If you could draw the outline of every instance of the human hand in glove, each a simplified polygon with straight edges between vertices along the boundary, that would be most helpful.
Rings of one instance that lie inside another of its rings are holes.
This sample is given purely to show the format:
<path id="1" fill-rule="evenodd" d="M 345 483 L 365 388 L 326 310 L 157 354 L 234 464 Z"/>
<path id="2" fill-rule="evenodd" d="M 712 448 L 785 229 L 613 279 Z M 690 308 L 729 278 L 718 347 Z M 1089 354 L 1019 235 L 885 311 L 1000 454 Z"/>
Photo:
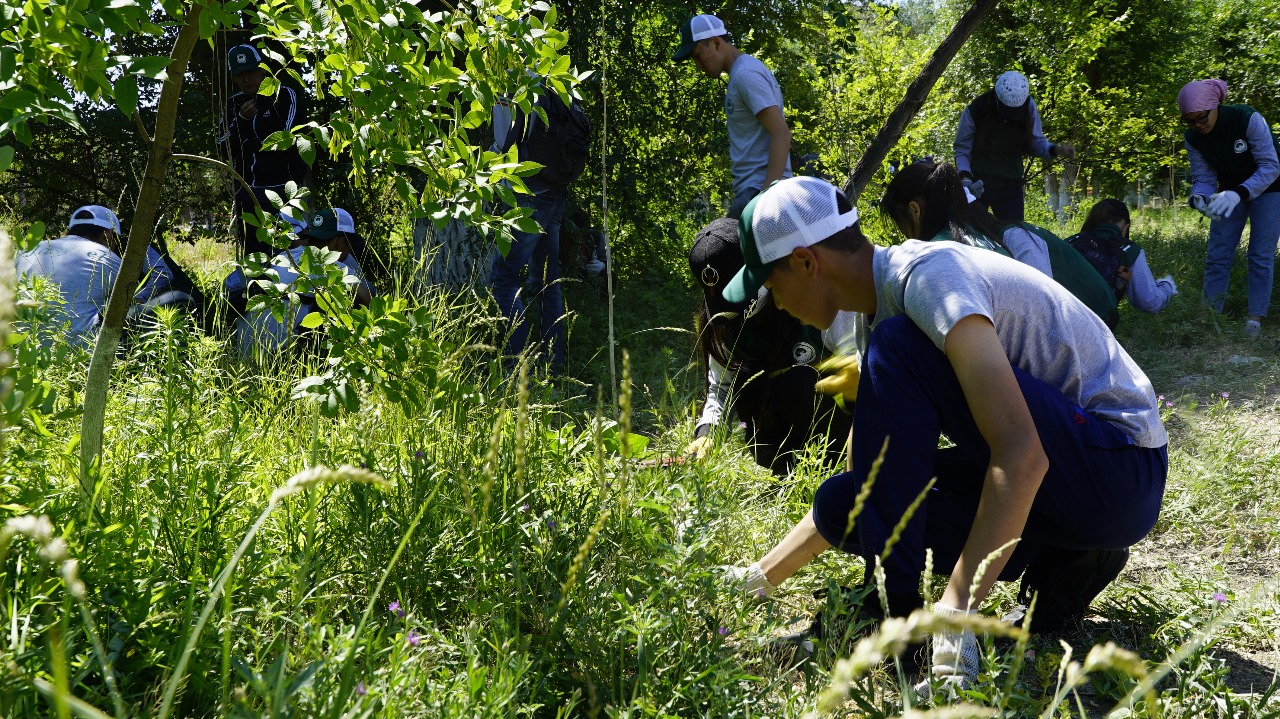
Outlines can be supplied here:
<path id="1" fill-rule="evenodd" d="M 857 353 L 849 355 L 835 355 L 825 360 L 817 366 L 818 370 L 828 375 L 819 380 L 815 384 L 815 389 L 820 392 L 832 396 L 842 408 L 847 403 L 855 402 L 860 379 L 860 357 Z"/>
<path id="2" fill-rule="evenodd" d="M 1218 220 L 1229 218 L 1241 201 L 1240 195 L 1234 191 L 1228 190 L 1214 194 L 1209 202 L 1208 211 L 1211 217 Z"/>
<path id="3" fill-rule="evenodd" d="M 984 185 L 982 180 L 975 181 L 968 178 L 962 179 L 962 185 L 965 190 L 968 190 L 969 194 L 975 199 L 980 199 L 984 191 Z"/>
<path id="4" fill-rule="evenodd" d="M 934 680 L 940 681 L 953 693 L 969 689 L 976 682 L 980 667 L 980 657 L 976 637 L 971 628 L 957 631 L 945 631 L 934 634 L 932 638 L 932 650 L 931 675 Z M 932 612 L 943 617 L 964 617 L 977 613 L 977 610 L 962 610 L 936 603 L 932 606 Z M 923 695 L 931 694 L 931 684 L 927 681 L 916 686 L 917 692 Z"/>
<path id="5" fill-rule="evenodd" d="M 1203 194 L 1193 194 L 1189 200 L 1189 205 L 1194 209 L 1207 217 L 1211 217 L 1208 207 L 1209 207 L 1209 201 Z"/>
<path id="6" fill-rule="evenodd" d="M 1158 279 L 1156 285 L 1166 284 L 1171 290 L 1171 295 L 1177 295 L 1178 291 L 1175 283 L 1171 275 L 1167 275 L 1159 280 Z"/>
<path id="7" fill-rule="evenodd" d="M 696 438 L 688 444 L 685 450 L 685 454 L 693 457 L 699 460 L 705 459 L 708 455 L 712 445 L 710 435 Z"/>

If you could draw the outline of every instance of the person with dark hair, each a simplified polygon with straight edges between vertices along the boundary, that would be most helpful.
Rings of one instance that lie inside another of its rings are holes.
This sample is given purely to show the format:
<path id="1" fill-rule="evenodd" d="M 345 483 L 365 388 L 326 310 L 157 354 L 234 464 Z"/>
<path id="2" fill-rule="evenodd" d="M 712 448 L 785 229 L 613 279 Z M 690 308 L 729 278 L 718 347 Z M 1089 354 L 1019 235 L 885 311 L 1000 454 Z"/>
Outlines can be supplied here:
<path id="1" fill-rule="evenodd" d="M 1155 280 L 1142 247 L 1130 239 L 1130 213 L 1124 202 L 1117 199 L 1104 199 L 1095 204 L 1088 214 L 1079 233 L 1065 240 L 1083 257 L 1087 257 L 1118 301 L 1125 297 L 1137 310 L 1153 314 L 1164 309 L 1178 292 L 1171 274 Z"/>
<path id="2" fill-rule="evenodd" d="M 275 249 L 257 238 L 257 228 L 244 222 L 242 214 L 255 212 L 259 206 L 268 217 L 278 211 L 266 192 L 272 191 L 284 197 L 286 183 L 293 182 L 300 186 L 304 183 L 308 168 L 295 146 L 284 150 L 262 150 L 262 142 L 273 133 L 306 123 L 296 90 L 281 83 L 273 95 L 258 94 L 266 75 L 262 56 L 253 45 L 241 44 L 230 49 L 227 56 L 228 69 L 237 91 L 227 101 L 217 146 L 249 188 L 236 181 L 233 223 L 238 250 L 241 256 L 259 252 L 273 254 Z"/>
<path id="3" fill-rule="evenodd" d="M 702 14 L 690 18 L 680 29 L 681 43 L 673 57 L 676 62 L 692 59 L 699 70 L 709 78 L 716 79 L 727 73 L 729 77 L 724 106 L 728 132 L 734 196 L 725 214 L 737 220 L 748 202 L 764 188 L 779 179 L 792 176 L 790 156 L 792 136 L 785 117 L 782 92 L 774 75 L 759 59 L 744 53 L 733 45 L 722 21 L 714 15 Z"/>
<path id="4" fill-rule="evenodd" d="M 725 300 L 739 302 L 767 286 L 777 305 L 812 327 L 828 327 L 841 310 L 875 317 L 862 360 L 851 445 L 851 471 L 828 478 L 815 494 L 812 512 L 741 580 L 766 592 L 831 546 L 864 557 L 869 571 L 879 562 L 885 573 L 886 602 L 892 616 L 903 616 L 923 606 L 919 583 L 930 551 L 933 571 L 950 577 L 932 612 L 950 617 L 976 612 L 996 581 L 1023 578 L 1024 589 L 1038 594 L 1031 630 L 1054 630 L 1083 616 L 1090 602 L 1124 567 L 1130 546 L 1149 533 L 1159 514 L 1167 470 L 1167 438 L 1151 383 L 1095 314 L 1057 283 L 1011 258 L 951 242 L 909 241 L 886 249 L 867 242 L 836 187 L 811 177 L 782 180 L 759 197 L 748 232 L 740 233 L 745 266 L 724 291 Z M 978 678 L 979 654 L 973 630 L 945 630 L 933 636 L 932 676 L 950 686 L 966 688 Z M 862 492 L 866 495 L 860 514 L 852 514 Z M 952 446 L 938 449 L 944 433 Z"/>
<path id="5" fill-rule="evenodd" d="M 965 108 L 960 117 L 953 146 L 957 168 L 967 189 L 1000 219 L 1009 222 L 1021 222 L 1024 218 L 1024 156 L 1075 158 L 1073 145 L 1048 142 L 1043 132 L 1036 102 L 1030 97 L 1028 80 L 1022 73 L 1012 70 L 999 75 L 993 88 L 977 98 Z"/>
<path id="6" fill-rule="evenodd" d="M 687 453 L 701 459 L 710 451 L 713 430 L 733 415 L 746 425 L 746 437 L 755 462 L 782 477 L 791 471 L 807 443 L 817 436 L 825 445 L 828 459 L 835 462 L 843 451 L 851 424 L 851 416 L 814 387 L 820 378 L 816 365 L 828 354 L 826 344 L 836 345 L 847 338 L 809 328 L 775 306 L 767 292 L 747 303 L 728 303 L 720 293 L 743 264 L 738 238 L 738 222 L 727 217 L 714 220 L 700 231 L 689 255 L 690 273 L 702 288 L 702 300 L 695 316 L 700 353 L 705 362 L 708 392 Z"/>
<path id="7" fill-rule="evenodd" d="M 15 263 L 19 275 L 46 277 L 57 285 L 63 305 L 55 312 L 56 321 L 69 323 L 69 337 L 72 342 L 86 346 L 91 343 L 101 323 L 101 313 L 105 311 L 109 296 L 121 267 L 121 257 L 117 254 L 120 223 L 113 211 L 100 205 L 87 205 L 73 211 L 65 236 L 43 240 L 30 250 L 16 254 Z"/>
<path id="8" fill-rule="evenodd" d="M 1217 78 L 1190 82 L 1179 91 L 1178 102 L 1182 121 L 1189 126 L 1183 136 L 1191 170 L 1192 189 L 1188 204 L 1211 219 L 1203 287 L 1203 301 L 1216 313 L 1222 312 L 1229 283 L 1231 266 L 1247 220 L 1251 227 L 1248 251 L 1248 319 L 1243 327 L 1245 335 L 1256 338 L 1261 333 L 1261 321 L 1268 313 L 1273 281 L 1275 255 L 1280 234 L 1280 144 L 1264 118 L 1250 106 L 1240 104 L 1224 105 L 1228 85 Z"/>
<path id="9" fill-rule="evenodd" d="M 910 164 L 898 172 L 890 182 L 880 203 L 881 210 L 890 217 L 906 237 L 931 241 L 954 240 L 963 244 L 999 251 L 1033 267 L 1059 282 L 1111 326 L 1118 320 L 1115 298 L 1092 266 L 1073 248 L 1047 230 L 1023 222 L 1003 227 L 985 208 L 970 200 L 955 169 L 946 163 L 923 160 Z"/>

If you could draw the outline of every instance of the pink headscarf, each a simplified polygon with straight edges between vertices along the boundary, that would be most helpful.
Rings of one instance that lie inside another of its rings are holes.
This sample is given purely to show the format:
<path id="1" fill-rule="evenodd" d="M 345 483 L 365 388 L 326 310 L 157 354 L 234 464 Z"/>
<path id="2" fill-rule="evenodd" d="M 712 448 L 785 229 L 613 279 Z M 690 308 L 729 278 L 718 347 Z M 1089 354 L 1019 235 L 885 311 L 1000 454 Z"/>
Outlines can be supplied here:
<path id="1" fill-rule="evenodd" d="M 1218 78 L 1188 82 L 1179 92 L 1178 101 L 1180 112 L 1183 114 L 1207 111 L 1217 107 L 1225 98 L 1227 91 L 1227 84 Z"/>

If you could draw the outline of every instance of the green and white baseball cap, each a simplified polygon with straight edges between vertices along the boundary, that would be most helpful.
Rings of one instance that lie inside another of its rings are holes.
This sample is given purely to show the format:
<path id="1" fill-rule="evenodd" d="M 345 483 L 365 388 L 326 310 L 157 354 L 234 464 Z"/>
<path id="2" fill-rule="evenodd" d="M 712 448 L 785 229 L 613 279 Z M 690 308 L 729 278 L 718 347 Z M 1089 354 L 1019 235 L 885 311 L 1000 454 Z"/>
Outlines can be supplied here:
<path id="1" fill-rule="evenodd" d="M 722 21 L 714 15 L 702 14 L 693 17 L 685 22 L 680 30 L 681 43 L 673 57 L 674 61 L 681 61 L 691 56 L 697 42 L 708 38 L 726 35 L 727 31 Z"/>
<path id="2" fill-rule="evenodd" d="M 794 248 L 812 246 L 855 224 L 859 216 L 855 207 L 842 214 L 837 203 L 838 189 L 827 181 L 812 177 L 792 177 L 775 182 L 746 206 L 739 221 L 739 240 L 745 265 L 723 290 L 724 299 L 733 303 L 743 302 L 755 297 L 777 263 L 787 257 Z"/>

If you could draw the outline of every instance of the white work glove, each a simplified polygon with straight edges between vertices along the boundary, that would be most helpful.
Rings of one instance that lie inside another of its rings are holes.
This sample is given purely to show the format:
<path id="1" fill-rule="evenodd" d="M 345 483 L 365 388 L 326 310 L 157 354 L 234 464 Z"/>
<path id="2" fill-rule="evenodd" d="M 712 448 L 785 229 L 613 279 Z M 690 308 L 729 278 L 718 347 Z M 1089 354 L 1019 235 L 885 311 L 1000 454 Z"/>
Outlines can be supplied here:
<path id="1" fill-rule="evenodd" d="M 981 198 L 984 191 L 984 185 L 982 180 L 973 180 L 966 178 L 962 180 L 962 186 L 974 200 Z"/>
<path id="2" fill-rule="evenodd" d="M 980 666 L 980 657 L 976 637 L 971 629 L 955 632 L 945 632 L 934 634 L 932 638 L 932 652 L 931 675 L 933 680 L 942 682 L 948 692 L 954 696 L 957 692 L 970 689 L 977 679 Z M 932 607 L 933 613 L 946 617 L 962 617 L 977 613 L 977 609 L 966 611 L 935 603 Z M 931 683 L 927 680 L 916 686 L 917 693 L 926 697 L 932 695 Z"/>
<path id="3" fill-rule="evenodd" d="M 1157 285 L 1164 283 L 1171 289 L 1171 295 L 1177 295 L 1178 291 L 1175 283 L 1171 275 L 1166 275 L 1166 276 L 1158 280 Z"/>
<path id="4" fill-rule="evenodd" d="M 725 579 L 730 585 L 753 597 L 763 598 L 773 593 L 776 587 L 769 582 L 758 562 L 747 567 L 733 566 L 723 567 Z"/>
<path id="5" fill-rule="evenodd" d="M 1220 220 L 1229 218 L 1241 201 L 1240 195 L 1233 191 L 1229 190 L 1214 194 L 1209 203 L 1208 210 L 1209 214 L 1215 219 Z"/>
<path id="6" fill-rule="evenodd" d="M 1209 201 L 1203 194 L 1195 194 L 1190 197 L 1189 204 L 1191 207 L 1205 216 L 1213 219 L 1209 211 Z"/>

